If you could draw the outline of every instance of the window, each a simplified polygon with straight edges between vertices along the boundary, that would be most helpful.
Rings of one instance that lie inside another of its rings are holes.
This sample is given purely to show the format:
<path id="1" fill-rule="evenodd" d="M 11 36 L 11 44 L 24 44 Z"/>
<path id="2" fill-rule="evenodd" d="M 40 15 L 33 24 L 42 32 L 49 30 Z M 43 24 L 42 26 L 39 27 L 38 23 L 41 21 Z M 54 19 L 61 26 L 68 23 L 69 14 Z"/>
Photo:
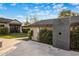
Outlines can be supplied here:
<path id="1" fill-rule="evenodd" d="M 0 27 L 4 27 L 4 25 L 0 25 Z"/>

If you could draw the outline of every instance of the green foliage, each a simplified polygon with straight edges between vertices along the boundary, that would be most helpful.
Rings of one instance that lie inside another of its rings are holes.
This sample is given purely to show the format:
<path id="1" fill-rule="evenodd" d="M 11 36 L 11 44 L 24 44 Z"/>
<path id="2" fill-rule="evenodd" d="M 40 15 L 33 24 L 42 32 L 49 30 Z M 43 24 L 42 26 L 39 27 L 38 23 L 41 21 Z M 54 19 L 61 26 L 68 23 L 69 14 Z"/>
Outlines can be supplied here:
<path id="1" fill-rule="evenodd" d="M 39 40 L 38 38 L 39 42 L 47 43 L 48 44 L 52 44 L 52 30 L 42 29 L 41 31 L 40 29 L 39 36 Z"/>
<path id="2" fill-rule="evenodd" d="M 31 31 L 29 31 L 27 37 L 28 35 L 29 39 L 32 39 L 33 31 L 29 30 Z"/>
<path id="3" fill-rule="evenodd" d="M 78 49 L 79 51 L 79 29 L 78 29 L 74 31 L 71 31 L 71 36 L 70 34 L 71 42 L 71 48 L 74 49 Z"/>
<path id="4" fill-rule="evenodd" d="M 27 32 L 31 29 L 27 28 L 23 28 L 22 31 L 24 33 L 29 33 Z"/>
<path id="5" fill-rule="evenodd" d="M 26 33 L 29 38 L 27 39 L 31 39 L 31 38 L 33 34 L 33 30 L 32 32 L 29 28 L 24 28 L 22 29 L 23 33 Z"/>
<path id="6" fill-rule="evenodd" d="M 75 13 L 70 10 L 62 10 L 59 15 L 59 17 L 63 17 L 70 16 L 76 16 L 77 13 Z"/>
<path id="7" fill-rule="evenodd" d="M 8 34 L 8 28 L 6 27 L 0 27 L 0 34 Z"/>

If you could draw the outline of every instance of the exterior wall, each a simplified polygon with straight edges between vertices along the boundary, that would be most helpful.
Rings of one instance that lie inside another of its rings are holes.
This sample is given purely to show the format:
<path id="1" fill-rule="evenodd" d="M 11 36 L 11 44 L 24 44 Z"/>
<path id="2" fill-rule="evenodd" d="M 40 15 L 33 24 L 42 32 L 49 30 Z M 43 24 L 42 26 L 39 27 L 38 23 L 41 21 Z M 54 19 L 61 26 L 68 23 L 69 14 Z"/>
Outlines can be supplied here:
<path id="1" fill-rule="evenodd" d="M 10 33 L 10 25 L 7 23 L 0 23 L 0 25 L 5 25 L 3 26 L 8 28 L 8 33 Z M 22 26 L 20 26 L 20 33 L 22 33 Z"/>
<path id="2" fill-rule="evenodd" d="M 61 21 L 57 19 L 57 21 L 56 19 L 53 25 L 53 46 L 58 48 L 67 49 L 65 50 L 70 50 L 70 24 L 69 19 L 65 19 L 62 21 Z"/>
<path id="3" fill-rule="evenodd" d="M 10 32 L 10 28 L 9 24 L 5 23 L 0 23 L 0 25 L 5 25 L 3 26 L 8 28 L 8 32 Z"/>
<path id="4" fill-rule="evenodd" d="M 8 29 L 8 33 L 10 33 L 10 28 L 9 24 L 5 24 L 5 25 Z"/>
<path id="5" fill-rule="evenodd" d="M 32 27 L 30 28 L 33 32 L 32 40 L 34 40 L 38 41 L 39 36 L 39 32 L 40 30 L 45 28 L 49 30 L 52 30 L 52 27 Z"/>
<path id="6" fill-rule="evenodd" d="M 6 24 L 4 23 L 0 23 L 0 25 L 2 25 L 6 26 Z"/>
<path id="7" fill-rule="evenodd" d="M 20 33 L 22 33 L 22 26 L 20 26 Z"/>
<path id="8" fill-rule="evenodd" d="M 37 27 L 38 28 L 31 28 L 32 31 L 33 29 L 33 33 L 32 40 L 36 40 L 37 41 L 39 37 L 39 30 L 41 30 Z"/>

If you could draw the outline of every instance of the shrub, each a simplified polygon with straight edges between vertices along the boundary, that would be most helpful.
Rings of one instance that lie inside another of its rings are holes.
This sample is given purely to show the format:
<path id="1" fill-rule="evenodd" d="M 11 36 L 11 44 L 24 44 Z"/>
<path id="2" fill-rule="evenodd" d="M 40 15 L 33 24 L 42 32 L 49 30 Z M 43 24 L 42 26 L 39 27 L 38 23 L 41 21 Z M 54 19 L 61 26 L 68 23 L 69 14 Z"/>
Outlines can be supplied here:
<path id="1" fill-rule="evenodd" d="M 28 28 L 25 28 L 25 30 L 23 27 L 22 32 L 25 33 L 29 33 L 27 32 L 31 29 Z"/>
<path id="2" fill-rule="evenodd" d="M 23 33 L 27 33 L 27 35 L 29 38 L 27 39 L 31 39 L 33 32 L 28 28 L 24 28 L 22 29 Z"/>
<path id="3" fill-rule="evenodd" d="M 8 34 L 8 28 L 6 27 L 0 27 L 0 34 Z"/>
<path id="4" fill-rule="evenodd" d="M 28 35 L 29 39 L 32 39 L 33 31 L 31 29 L 29 32 L 28 30 Z"/>
<path id="5" fill-rule="evenodd" d="M 44 29 L 40 30 L 39 34 L 39 38 L 38 41 L 43 43 L 52 44 L 52 30 L 51 30 Z"/>
<path id="6" fill-rule="evenodd" d="M 71 31 L 70 40 L 71 38 L 71 48 L 74 49 L 79 49 L 79 29 L 78 29 L 74 31 Z"/>

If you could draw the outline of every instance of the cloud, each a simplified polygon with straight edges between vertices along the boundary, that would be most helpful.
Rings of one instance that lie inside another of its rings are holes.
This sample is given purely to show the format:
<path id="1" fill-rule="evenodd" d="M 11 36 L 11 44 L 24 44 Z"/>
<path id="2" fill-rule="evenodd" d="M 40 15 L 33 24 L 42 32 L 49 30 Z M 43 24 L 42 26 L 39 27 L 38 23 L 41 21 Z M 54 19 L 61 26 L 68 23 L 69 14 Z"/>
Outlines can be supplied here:
<path id="1" fill-rule="evenodd" d="M 51 12 L 51 10 L 43 10 L 35 14 L 32 14 L 39 19 L 47 19 L 56 18 L 56 15 L 53 15 Z"/>
<path id="2" fill-rule="evenodd" d="M 70 5 L 77 6 L 75 5 L 79 5 L 79 3 L 70 3 Z"/>
<path id="3" fill-rule="evenodd" d="M 23 7 L 23 9 L 27 11 L 28 10 L 30 9 L 27 7 Z"/>
<path id="4" fill-rule="evenodd" d="M 2 6 L 0 6 L 0 10 L 6 10 L 8 9 Z"/>
<path id="5" fill-rule="evenodd" d="M 0 6 L 4 5 L 0 3 Z"/>
<path id="6" fill-rule="evenodd" d="M 76 7 L 79 11 L 79 6 L 77 6 Z"/>
<path id="7" fill-rule="evenodd" d="M 8 16 L 0 14 L 0 17 L 4 18 L 13 19 L 15 19 Z"/>
<path id="8" fill-rule="evenodd" d="M 17 15 L 18 18 L 23 18 L 23 15 Z"/>
<path id="9" fill-rule="evenodd" d="M 23 15 L 17 15 L 15 18 L 22 22 L 24 22 L 26 19 L 27 18 Z"/>
<path id="10" fill-rule="evenodd" d="M 6 17 L 4 15 L 0 14 L 0 17 Z"/>
<path id="11" fill-rule="evenodd" d="M 24 13 L 29 14 L 33 12 L 33 9 L 31 9 L 28 7 L 23 7 L 23 10 L 27 12 Z"/>
<path id="12" fill-rule="evenodd" d="M 11 6 L 16 6 L 16 3 L 12 3 Z"/>
<path id="13" fill-rule="evenodd" d="M 43 15 L 42 17 L 42 14 L 39 18 L 39 20 L 48 19 L 52 19 L 57 18 L 57 15 L 49 14 L 47 15 Z"/>
<path id="14" fill-rule="evenodd" d="M 53 7 L 53 11 L 54 13 L 58 13 L 65 9 L 67 9 L 69 8 L 63 5 L 65 4 L 55 4 Z"/>
<path id="15" fill-rule="evenodd" d="M 7 8 L 2 5 L 4 4 L 0 4 L 0 10 L 7 10 Z"/>
<path id="16" fill-rule="evenodd" d="M 53 9 L 56 9 L 61 8 L 65 5 L 63 4 L 55 4 L 53 7 Z"/>

